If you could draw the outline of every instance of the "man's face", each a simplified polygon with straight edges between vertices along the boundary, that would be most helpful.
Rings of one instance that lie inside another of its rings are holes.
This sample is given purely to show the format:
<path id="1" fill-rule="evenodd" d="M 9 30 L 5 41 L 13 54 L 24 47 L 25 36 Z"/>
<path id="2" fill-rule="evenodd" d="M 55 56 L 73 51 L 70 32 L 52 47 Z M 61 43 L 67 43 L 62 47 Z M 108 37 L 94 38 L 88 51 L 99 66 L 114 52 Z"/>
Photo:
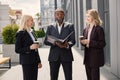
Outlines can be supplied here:
<path id="1" fill-rule="evenodd" d="M 58 11 L 56 12 L 55 13 L 55 19 L 59 22 L 57 23 L 62 23 L 64 18 L 64 13 L 62 11 Z"/>

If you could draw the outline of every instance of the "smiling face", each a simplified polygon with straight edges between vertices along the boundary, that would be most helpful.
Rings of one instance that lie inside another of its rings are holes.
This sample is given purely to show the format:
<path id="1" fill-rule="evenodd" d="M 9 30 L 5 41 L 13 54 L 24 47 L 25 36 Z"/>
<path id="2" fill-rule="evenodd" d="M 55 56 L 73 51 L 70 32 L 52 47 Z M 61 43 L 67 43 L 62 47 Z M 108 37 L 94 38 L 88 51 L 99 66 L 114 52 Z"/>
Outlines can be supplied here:
<path id="1" fill-rule="evenodd" d="M 86 22 L 89 24 L 93 23 L 94 19 L 93 18 L 90 14 L 86 14 Z"/>
<path id="2" fill-rule="evenodd" d="M 62 23 L 64 19 L 64 12 L 60 11 L 56 11 L 55 14 L 55 19 L 59 22 L 57 23 Z"/>
<path id="3" fill-rule="evenodd" d="M 31 16 L 27 21 L 27 25 L 28 27 L 32 27 L 34 25 L 33 18 Z"/>
<path id="4" fill-rule="evenodd" d="M 102 24 L 102 20 L 100 18 L 98 11 L 95 9 L 89 9 L 91 10 L 87 10 L 86 15 L 86 21 L 87 25 L 93 24 L 91 25 L 97 25 L 101 26 Z"/>

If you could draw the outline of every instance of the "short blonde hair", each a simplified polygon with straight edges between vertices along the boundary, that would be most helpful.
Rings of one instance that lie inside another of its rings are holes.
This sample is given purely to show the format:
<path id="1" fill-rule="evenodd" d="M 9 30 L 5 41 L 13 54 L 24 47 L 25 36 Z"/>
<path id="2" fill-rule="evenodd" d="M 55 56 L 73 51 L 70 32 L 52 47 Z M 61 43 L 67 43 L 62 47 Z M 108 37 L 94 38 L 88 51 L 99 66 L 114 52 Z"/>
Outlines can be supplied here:
<path id="1" fill-rule="evenodd" d="M 27 22 L 31 17 L 32 19 L 32 16 L 28 15 L 23 15 L 21 19 L 19 30 L 27 30 L 28 29 Z"/>
<path id="2" fill-rule="evenodd" d="M 87 10 L 86 14 L 88 14 L 92 16 L 94 20 L 95 25 L 97 25 L 101 26 L 102 24 L 102 20 L 101 20 L 97 10 L 95 9 L 89 9 L 91 10 Z"/>

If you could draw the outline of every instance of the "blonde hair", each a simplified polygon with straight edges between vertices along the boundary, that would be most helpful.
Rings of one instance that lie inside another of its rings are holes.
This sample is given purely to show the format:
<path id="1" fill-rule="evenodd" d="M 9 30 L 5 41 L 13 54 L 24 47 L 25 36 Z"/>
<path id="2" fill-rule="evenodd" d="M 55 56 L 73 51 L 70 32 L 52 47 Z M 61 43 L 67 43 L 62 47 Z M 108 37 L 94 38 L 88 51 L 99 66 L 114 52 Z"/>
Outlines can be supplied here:
<path id="1" fill-rule="evenodd" d="M 94 20 L 95 25 L 97 25 L 101 26 L 102 24 L 102 20 L 101 20 L 97 10 L 95 9 L 89 9 L 91 10 L 87 10 L 86 14 L 88 14 L 92 16 Z"/>
<path id="2" fill-rule="evenodd" d="M 20 26 L 18 31 L 23 30 L 28 30 L 27 21 L 31 18 L 33 17 L 29 15 L 23 15 L 21 19 Z"/>

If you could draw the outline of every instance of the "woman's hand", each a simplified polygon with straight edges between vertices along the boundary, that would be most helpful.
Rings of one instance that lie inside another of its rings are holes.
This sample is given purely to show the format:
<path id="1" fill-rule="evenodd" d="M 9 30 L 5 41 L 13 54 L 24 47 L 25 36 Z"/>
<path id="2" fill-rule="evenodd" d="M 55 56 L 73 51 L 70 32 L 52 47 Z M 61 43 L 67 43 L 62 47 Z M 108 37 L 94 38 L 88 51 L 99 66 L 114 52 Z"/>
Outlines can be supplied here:
<path id="1" fill-rule="evenodd" d="M 82 39 L 84 40 L 80 40 L 80 43 L 84 45 L 89 45 L 89 42 L 91 42 L 87 39 Z"/>
<path id="2" fill-rule="evenodd" d="M 42 68 L 42 64 L 40 63 L 38 63 L 38 68 Z"/>
<path id="3" fill-rule="evenodd" d="M 30 47 L 31 50 L 38 49 L 39 48 L 39 44 L 32 44 Z"/>

